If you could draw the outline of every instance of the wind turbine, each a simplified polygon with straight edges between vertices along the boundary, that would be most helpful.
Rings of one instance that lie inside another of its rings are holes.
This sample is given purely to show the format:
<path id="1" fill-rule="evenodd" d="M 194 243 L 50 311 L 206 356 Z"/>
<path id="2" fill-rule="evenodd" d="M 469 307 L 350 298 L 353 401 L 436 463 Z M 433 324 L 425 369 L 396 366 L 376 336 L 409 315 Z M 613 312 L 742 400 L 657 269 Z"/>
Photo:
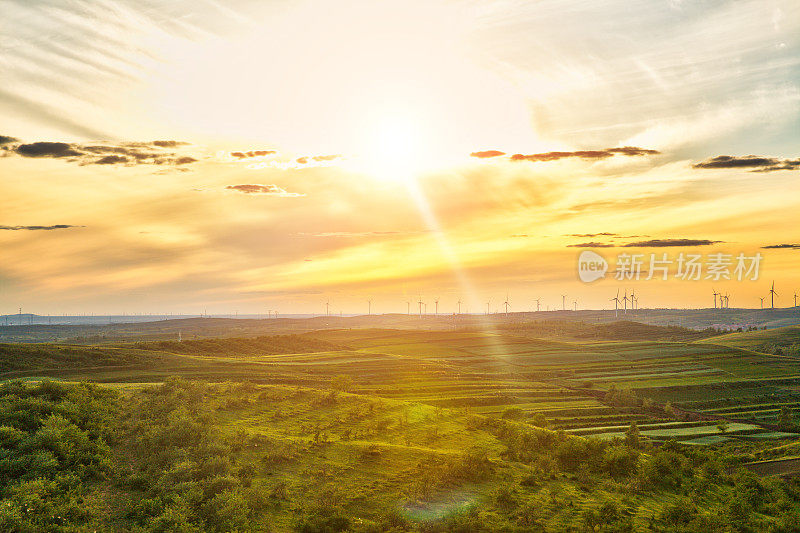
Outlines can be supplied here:
<path id="1" fill-rule="evenodd" d="M 410 315 L 410 301 L 407 301 L 407 314 Z"/>
<path id="2" fill-rule="evenodd" d="M 774 297 L 778 295 L 777 294 L 774 289 L 774 282 L 773 280 L 772 285 L 770 290 L 771 304 L 771 308 L 774 309 Z"/>
<path id="3" fill-rule="evenodd" d="M 619 296 L 619 290 L 617 290 L 617 293 L 615 297 L 609 300 L 615 302 L 615 318 L 619 317 L 618 316 L 618 307 L 620 300 L 618 294 Z"/>
<path id="4" fill-rule="evenodd" d="M 717 309 L 717 297 L 718 295 L 721 296 L 720 292 L 719 294 L 715 289 L 712 289 L 713 293 L 714 301 L 714 308 Z"/>
<path id="5" fill-rule="evenodd" d="M 627 314 L 627 304 L 629 299 L 627 295 L 627 288 L 624 293 L 623 301 L 624 305 L 624 314 Z"/>
<path id="6" fill-rule="evenodd" d="M 765 297 L 760 297 L 761 303 L 761 309 L 763 310 L 764 307 L 763 304 Z"/>
<path id="7" fill-rule="evenodd" d="M 439 301 L 437 298 L 435 301 L 435 316 L 438 316 L 438 305 Z"/>
<path id="8" fill-rule="evenodd" d="M 636 306 L 638 302 L 637 296 L 636 298 L 635 294 L 635 288 L 632 292 L 630 296 L 631 306 L 632 311 L 636 309 Z"/>
<path id="9" fill-rule="evenodd" d="M 457 303 L 458 303 L 458 313 L 460 316 L 461 312 L 461 306 L 462 302 L 460 298 Z"/>
<path id="10" fill-rule="evenodd" d="M 729 308 L 729 295 L 727 292 L 724 298 L 725 298 L 725 308 Z"/>
<path id="11" fill-rule="evenodd" d="M 368 315 L 371 315 L 371 308 L 372 300 L 368 300 Z"/>
<path id="12" fill-rule="evenodd" d="M 487 301 L 487 310 L 486 315 L 489 315 L 490 313 L 490 301 Z"/>
<path id="13" fill-rule="evenodd" d="M 419 316 L 422 317 L 422 310 L 424 302 L 421 300 L 421 296 L 418 298 L 420 298 L 418 302 L 419 306 Z"/>
<path id="14" fill-rule="evenodd" d="M 538 313 L 540 310 L 540 299 L 536 299 L 537 311 Z"/>
<path id="15" fill-rule="evenodd" d="M 566 295 L 561 295 L 562 297 L 562 310 L 566 310 L 565 303 L 565 301 Z"/>
<path id="16" fill-rule="evenodd" d="M 573 301 L 574 311 L 577 311 L 577 301 L 575 300 Z"/>
<path id="17" fill-rule="evenodd" d="M 505 300 L 503 305 L 505 306 L 505 314 L 507 317 L 508 313 L 508 309 L 510 305 L 508 301 L 508 292 Z"/>
<path id="18" fill-rule="evenodd" d="M 329 301 L 326 301 L 326 316 L 328 316 L 330 315 L 329 308 Z"/>
<path id="19" fill-rule="evenodd" d="M 798 296 L 796 292 L 793 296 L 794 296 L 794 307 L 797 307 L 797 298 Z"/>

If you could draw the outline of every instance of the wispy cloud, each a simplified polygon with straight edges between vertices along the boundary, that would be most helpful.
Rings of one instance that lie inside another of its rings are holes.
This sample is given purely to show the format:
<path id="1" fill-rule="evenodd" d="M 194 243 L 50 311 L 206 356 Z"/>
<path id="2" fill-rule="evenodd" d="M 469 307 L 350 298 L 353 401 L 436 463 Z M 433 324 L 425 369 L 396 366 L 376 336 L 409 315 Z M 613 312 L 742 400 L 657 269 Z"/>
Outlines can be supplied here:
<path id="1" fill-rule="evenodd" d="M 470 154 L 471 157 L 482 158 L 491 158 L 505 155 L 505 152 L 500 151 L 496 150 L 488 150 L 484 151 L 477 151 Z"/>
<path id="2" fill-rule="evenodd" d="M 789 243 L 782 244 L 778 244 L 762 246 L 762 249 L 785 249 L 800 250 L 800 244 L 796 243 L 791 244 Z"/>
<path id="3" fill-rule="evenodd" d="M 240 184 L 238 185 L 230 185 L 225 188 L 227 189 L 246 194 L 254 194 L 284 197 L 303 197 L 305 194 L 290 192 L 274 184 L 267 185 L 257 184 Z"/>
<path id="4" fill-rule="evenodd" d="M 240 160 L 243 159 L 257 158 L 275 154 L 278 152 L 274 150 L 251 150 L 249 151 L 240 151 L 230 152 L 230 156 Z"/>
<path id="5" fill-rule="evenodd" d="M 24 225 L 12 226 L 0 225 L 0 230 L 17 231 L 47 231 L 64 229 L 85 227 L 86 226 L 81 226 L 62 224 L 58 224 L 54 225 L 45 226 L 39 225 L 32 225 L 22 226 Z"/>
<path id="6" fill-rule="evenodd" d="M 297 164 L 306 165 L 310 163 L 310 162 L 314 162 L 318 163 L 332 161 L 341 158 L 341 154 L 333 154 L 329 155 L 305 156 L 296 159 Z"/>
<path id="7" fill-rule="evenodd" d="M 750 155 L 746 156 L 733 156 L 721 155 L 693 164 L 693 168 L 702 169 L 748 168 L 752 169 L 753 172 L 768 172 L 782 170 L 795 170 L 800 169 L 800 158 L 796 159 L 782 159 L 770 157 Z"/>
<path id="8" fill-rule="evenodd" d="M 615 155 L 635 156 L 655 155 L 661 153 L 656 150 L 627 146 L 626 147 L 610 148 L 599 150 L 565 151 L 555 151 L 525 155 L 523 154 L 514 154 L 510 156 L 510 160 L 515 161 L 544 162 L 554 161 L 567 158 L 596 159 L 603 159 L 611 157 Z"/>
<path id="9" fill-rule="evenodd" d="M 599 233 L 595 233 L 577 234 L 568 234 L 563 236 L 569 237 L 592 238 L 600 236 L 613 236 L 617 235 L 616 233 L 604 232 Z"/>
<path id="10" fill-rule="evenodd" d="M 702 246 L 706 246 L 720 243 L 724 241 L 719 241 L 703 239 L 689 239 L 684 238 L 680 239 L 655 239 L 624 244 L 623 247 L 681 247 Z"/>
<path id="11" fill-rule="evenodd" d="M 571 244 L 566 247 L 587 248 L 603 248 L 614 247 L 615 245 L 613 244 L 597 242 L 584 242 L 586 243 Z"/>

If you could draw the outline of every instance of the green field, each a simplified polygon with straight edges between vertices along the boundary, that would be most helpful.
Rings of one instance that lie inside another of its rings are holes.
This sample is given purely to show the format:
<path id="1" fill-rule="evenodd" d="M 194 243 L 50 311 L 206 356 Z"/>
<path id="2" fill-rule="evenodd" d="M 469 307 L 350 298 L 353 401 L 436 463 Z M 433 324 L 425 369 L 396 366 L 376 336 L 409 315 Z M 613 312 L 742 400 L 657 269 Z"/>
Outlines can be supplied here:
<path id="1" fill-rule="evenodd" d="M 791 346 L 797 327 L 699 338 L 675 328 L 587 325 L 585 337 L 573 326 L 569 335 L 533 337 L 532 332 L 561 331 L 560 326 L 537 323 L 488 329 L 428 330 L 371 328 L 314 330 L 296 334 L 166 340 L 129 339 L 87 344 L 0 344 L 0 370 L 3 379 L 0 472 L 6 482 L 0 503 L 0 531 L 489 531 L 627 531 L 724 530 L 793 530 L 800 494 L 793 484 L 775 486 L 738 470 L 737 465 L 795 455 L 800 407 L 800 358 L 758 351 L 766 345 Z M 742 484 L 758 484 L 760 499 L 744 502 L 737 500 Z M 58 385 L 47 380 L 101 383 L 101 387 Z M 69 482 L 82 487 L 62 497 L 56 487 Z M 639 331 L 645 338 L 620 341 L 620 337 Z M 687 507 L 682 497 L 704 504 Z"/>

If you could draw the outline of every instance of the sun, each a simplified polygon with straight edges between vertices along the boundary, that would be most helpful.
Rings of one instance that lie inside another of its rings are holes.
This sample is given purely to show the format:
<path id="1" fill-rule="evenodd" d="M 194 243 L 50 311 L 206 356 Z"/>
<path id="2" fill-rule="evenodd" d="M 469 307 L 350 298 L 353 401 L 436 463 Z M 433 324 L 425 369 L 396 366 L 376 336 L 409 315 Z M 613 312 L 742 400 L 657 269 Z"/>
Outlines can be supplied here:
<path id="1" fill-rule="evenodd" d="M 363 148 L 359 161 L 363 171 L 382 181 L 405 182 L 412 180 L 423 170 L 428 162 L 427 152 L 429 146 L 424 126 L 410 114 L 404 113 L 384 115 L 371 122 L 365 130 Z"/>

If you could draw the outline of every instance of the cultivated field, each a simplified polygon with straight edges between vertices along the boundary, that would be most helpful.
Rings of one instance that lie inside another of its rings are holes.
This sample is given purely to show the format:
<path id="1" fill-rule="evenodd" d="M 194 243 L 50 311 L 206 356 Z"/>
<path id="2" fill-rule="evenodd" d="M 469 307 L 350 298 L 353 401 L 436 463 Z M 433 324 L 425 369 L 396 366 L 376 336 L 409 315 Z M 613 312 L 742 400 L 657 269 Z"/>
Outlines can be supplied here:
<path id="1" fill-rule="evenodd" d="M 522 531 L 551 530 L 673 530 L 681 524 L 695 524 L 697 531 L 730 525 L 728 504 L 744 483 L 771 483 L 740 477 L 786 475 L 796 471 L 800 412 L 800 358 L 758 351 L 765 346 L 793 346 L 797 327 L 717 336 L 673 328 L 620 323 L 607 326 L 519 322 L 492 327 L 428 330 L 375 328 L 325 329 L 289 335 L 110 342 L 87 344 L 0 344 L 0 368 L 5 384 L 5 424 L 14 427 L 16 399 L 27 395 L 67 402 L 73 393 L 27 392 L 17 380 L 90 381 L 103 384 L 105 402 L 120 414 L 83 429 L 91 440 L 95 426 L 111 446 L 94 450 L 110 468 L 103 481 L 87 478 L 86 499 L 93 514 L 75 529 L 169 531 L 215 530 L 304 531 L 474 531 L 504 527 Z M 755 529 L 784 526 L 795 511 L 792 489 L 782 488 L 784 511 L 747 503 L 756 510 L 746 523 Z M 689 505 L 690 517 L 674 516 L 692 494 L 704 501 L 705 512 Z M 198 490 L 196 503 L 176 496 L 188 490 Z M 82 428 L 71 406 L 60 414 Z"/>

